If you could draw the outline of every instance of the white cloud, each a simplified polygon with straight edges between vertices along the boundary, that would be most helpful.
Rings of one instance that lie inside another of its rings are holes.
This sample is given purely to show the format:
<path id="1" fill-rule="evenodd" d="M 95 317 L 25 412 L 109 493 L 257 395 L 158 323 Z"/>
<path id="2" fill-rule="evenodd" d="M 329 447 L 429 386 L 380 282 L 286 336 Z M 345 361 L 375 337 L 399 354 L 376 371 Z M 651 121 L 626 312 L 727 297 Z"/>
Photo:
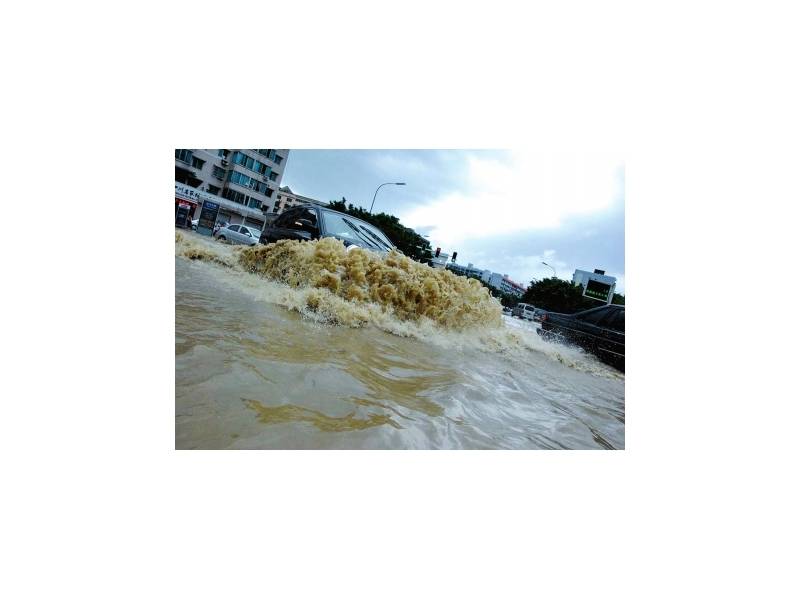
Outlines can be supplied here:
<path id="1" fill-rule="evenodd" d="M 410 177 L 426 175 L 431 169 L 430 165 L 421 158 L 390 153 L 379 153 L 371 157 L 372 165 L 377 173 L 388 180 L 395 181 L 402 181 Z"/>
<path id="2" fill-rule="evenodd" d="M 564 279 L 571 279 L 575 268 L 557 257 L 555 250 L 547 249 L 540 254 L 530 255 L 516 255 L 500 254 L 484 259 L 480 266 L 499 273 L 509 274 L 511 278 L 527 286 L 531 279 L 541 279 L 553 277 L 553 269 L 541 263 L 546 262 L 554 268 L 558 277 Z"/>
<path id="3" fill-rule="evenodd" d="M 517 151 L 509 153 L 507 160 L 471 156 L 467 158 L 466 180 L 461 190 L 445 194 L 422 206 L 418 206 L 401 216 L 402 221 L 412 227 L 430 227 L 430 238 L 438 244 L 452 245 L 467 240 L 523 231 L 558 227 L 569 216 L 598 212 L 610 206 L 620 191 L 621 161 L 602 155 L 580 156 L 549 156 Z"/>

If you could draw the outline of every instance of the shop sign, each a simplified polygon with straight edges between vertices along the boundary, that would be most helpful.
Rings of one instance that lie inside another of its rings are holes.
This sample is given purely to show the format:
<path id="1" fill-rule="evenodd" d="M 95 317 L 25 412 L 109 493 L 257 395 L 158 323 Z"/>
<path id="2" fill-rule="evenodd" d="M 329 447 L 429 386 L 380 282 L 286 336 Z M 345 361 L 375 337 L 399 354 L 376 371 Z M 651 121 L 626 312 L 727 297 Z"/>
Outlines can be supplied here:
<path id="1" fill-rule="evenodd" d="M 175 182 L 175 197 L 187 199 L 197 202 L 204 202 L 208 200 L 214 201 L 217 197 L 211 194 L 198 190 L 195 188 Z"/>

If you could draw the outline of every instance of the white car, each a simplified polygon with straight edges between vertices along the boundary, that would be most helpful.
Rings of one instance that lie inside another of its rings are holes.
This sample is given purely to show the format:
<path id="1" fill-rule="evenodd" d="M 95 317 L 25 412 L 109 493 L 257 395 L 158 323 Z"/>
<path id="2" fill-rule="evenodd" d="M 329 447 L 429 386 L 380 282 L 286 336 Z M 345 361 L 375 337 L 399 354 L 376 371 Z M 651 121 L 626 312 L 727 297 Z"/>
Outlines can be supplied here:
<path id="1" fill-rule="evenodd" d="M 212 235 L 219 240 L 234 243 L 243 244 L 251 246 L 258 243 L 261 232 L 254 228 L 238 224 L 236 225 L 228 225 L 221 228 Z"/>
<path id="2" fill-rule="evenodd" d="M 520 318 L 533 321 L 534 319 L 536 308 L 532 305 L 524 303 L 519 303 L 513 308 L 512 312 L 513 316 L 516 316 Z"/>

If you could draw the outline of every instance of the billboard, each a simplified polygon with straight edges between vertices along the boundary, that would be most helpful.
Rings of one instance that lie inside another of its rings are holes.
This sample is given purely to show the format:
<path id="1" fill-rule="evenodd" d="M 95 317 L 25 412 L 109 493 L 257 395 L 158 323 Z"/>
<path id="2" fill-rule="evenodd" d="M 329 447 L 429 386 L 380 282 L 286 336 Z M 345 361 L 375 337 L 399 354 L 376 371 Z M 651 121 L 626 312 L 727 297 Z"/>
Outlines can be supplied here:
<path id="1" fill-rule="evenodd" d="M 608 301 L 611 289 L 611 285 L 593 279 L 589 279 L 584 290 L 584 296 L 599 300 L 606 302 Z"/>

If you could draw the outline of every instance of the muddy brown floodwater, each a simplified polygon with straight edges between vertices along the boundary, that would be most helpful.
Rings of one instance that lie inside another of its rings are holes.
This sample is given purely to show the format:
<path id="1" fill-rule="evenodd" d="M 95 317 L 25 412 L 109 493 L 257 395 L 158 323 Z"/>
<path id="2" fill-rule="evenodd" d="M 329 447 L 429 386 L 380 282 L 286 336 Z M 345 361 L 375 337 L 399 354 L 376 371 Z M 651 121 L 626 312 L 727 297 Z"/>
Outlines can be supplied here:
<path id="1" fill-rule="evenodd" d="M 312 244 L 275 250 L 235 248 L 187 231 L 176 235 L 176 449 L 340 448 L 345 449 L 624 449 L 624 376 L 580 350 L 541 340 L 534 325 L 499 315 L 499 308 L 462 278 L 440 273 L 398 257 L 383 259 L 358 251 L 348 253 L 328 240 L 318 248 Z"/>

